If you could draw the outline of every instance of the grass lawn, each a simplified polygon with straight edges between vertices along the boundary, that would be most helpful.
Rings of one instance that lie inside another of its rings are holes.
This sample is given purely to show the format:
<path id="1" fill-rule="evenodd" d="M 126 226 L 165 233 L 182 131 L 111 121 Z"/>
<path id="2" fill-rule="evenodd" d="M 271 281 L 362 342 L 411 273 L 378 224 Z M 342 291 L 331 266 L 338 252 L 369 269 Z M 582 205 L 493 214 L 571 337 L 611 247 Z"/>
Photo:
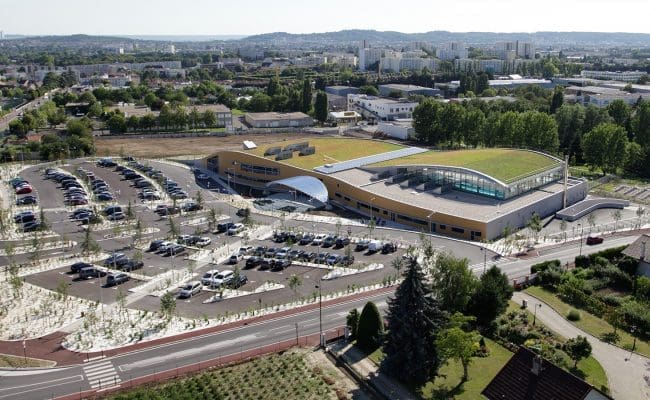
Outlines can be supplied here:
<path id="1" fill-rule="evenodd" d="M 573 322 L 577 327 L 590 334 L 598 338 L 605 333 L 611 332 L 615 329 L 607 322 L 583 310 L 578 309 L 581 317 L 579 321 Z M 548 304 L 559 313 L 565 317 L 571 309 L 575 308 L 559 299 L 555 294 L 537 286 L 531 286 L 524 291 L 538 298 Z M 631 348 L 634 337 L 620 329 L 617 331 L 621 338 L 617 345 L 627 348 Z M 636 345 L 636 351 L 645 356 L 650 358 L 650 343 L 637 338 Z"/>
<path id="2" fill-rule="evenodd" d="M 310 138 L 306 140 L 289 140 L 261 146 L 251 151 L 251 153 L 262 157 L 264 153 L 269 147 L 284 147 L 290 144 L 308 141 L 310 146 L 315 146 L 315 154 L 306 156 L 298 156 L 298 152 L 294 153 L 294 157 L 280 162 L 309 170 L 325 164 L 331 164 L 377 154 L 379 154 L 404 148 L 404 146 L 380 141 L 372 140 L 337 138 Z M 268 158 L 274 159 L 275 155 Z"/>
<path id="3" fill-rule="evenodd" d="M 231 108 L 231 112 L 233 116 L 242 116 L 246 114 L 246 112 L 242 110 L 236 109 L 233 108 L 232 110 Z"/>
<path id="4" fill-rule="evenodd" d="M 485 338 L 487 348 L 491 351 L 488 357 L 481 358 L 477 357 L 473 358 L 468 371 L 469 380 L 460 387 L 456 389 L 461 380 L 462 374 L 462 365 L 455 361 L 451 361 L 443 366 L 439 371 L 439 377 L 432 382 L 427 383 L 422 389 L 423 398 L 428 399 L 450 399 L 448 398 L 472 400 L 482 398 L 480 393 L 514 354 L 494 341 Z"/>
<path id="5" fill-rule="evenodd" d="M 556 160 L 538 153 L 512 149 L 482 149 L 478 150 L 440 151 L 431 151 L 374 164 L 371 166 L 418 165 L 439 165 L 465 167 L 481 172 L 507 183 L 558 164 Z"/>
<path id="6" fill-rule="evenodd" d="M 0 354 L 0 368 L 22 368 L 45 367 L 53 367 L 57 364 L 52 361 L 29 358 L 19 357 L 11 355 Z"/>

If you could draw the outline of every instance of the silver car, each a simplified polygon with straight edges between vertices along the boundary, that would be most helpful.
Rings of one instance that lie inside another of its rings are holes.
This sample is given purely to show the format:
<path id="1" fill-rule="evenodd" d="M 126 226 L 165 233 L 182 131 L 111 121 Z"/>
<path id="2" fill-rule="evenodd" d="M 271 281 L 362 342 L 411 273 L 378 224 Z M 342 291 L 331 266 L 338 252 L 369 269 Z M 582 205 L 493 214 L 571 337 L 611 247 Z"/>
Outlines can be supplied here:
<path id="1" fill-rule="evenodd" d="M 200 292 L 202 288 L 202 286 L 201 282 L 197 281 L 191 281 L 183 286 L 179 292 L 178 294 L 179 298 L 190 298 Z"/>

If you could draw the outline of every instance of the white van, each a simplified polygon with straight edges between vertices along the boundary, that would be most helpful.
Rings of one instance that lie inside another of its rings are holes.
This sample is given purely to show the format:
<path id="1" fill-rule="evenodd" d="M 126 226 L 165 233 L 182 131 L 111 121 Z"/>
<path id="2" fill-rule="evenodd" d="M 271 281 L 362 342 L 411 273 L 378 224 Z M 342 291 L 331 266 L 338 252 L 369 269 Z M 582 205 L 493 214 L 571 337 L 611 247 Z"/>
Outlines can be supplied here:
<path id="1" fill-rule="evenodd" d="M 371 240 L 369 244 L 368 245 L 368 252 L 370 253 L 380 252 L 383 246 L 383 242 L 379 240 Z"/>

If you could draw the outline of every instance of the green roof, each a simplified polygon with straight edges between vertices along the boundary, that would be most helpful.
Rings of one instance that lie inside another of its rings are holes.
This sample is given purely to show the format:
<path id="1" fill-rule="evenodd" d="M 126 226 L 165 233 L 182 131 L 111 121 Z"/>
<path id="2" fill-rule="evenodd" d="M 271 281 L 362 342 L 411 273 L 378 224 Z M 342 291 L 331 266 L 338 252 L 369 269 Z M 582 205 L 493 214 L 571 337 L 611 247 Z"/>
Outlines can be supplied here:
<path id="1" fill-rule="evenodd" d="M 401 145 L 376 140 L 347 138 L 310 138 L 302 140 L 291 140 L 283 141 L 262 146 L 252 150 L 246 151 L 252 154 L 263 157 L 266 150 L 273 147 L 284 147 L 291 144 L 304 142 L 308 142 L 310 146 L 315 146 L 315 154 L 304 156 L 299 156 L 297 152 L 293 152 L 293 158 L 283 160 L 278 162 L 309 170 L 322 165 L 335 163 L 383 153 L 400 149 L 406 147 Z M 275 156 L 268 156 L 269 159 L 275 159 Z"/>
<path id="2" fill-rule="evenodd" d="M 373 164 L 368 166 L 374 167 L 381 166 L 420 165 L 436 165 L 462 167 L 477 171 L 506 183 L 543 171 L 559 164 L 558 160 L 543 154 L 529 151 L 513 149 L 482 149 L 478 150 L 438 151 L 431 151 Z"/>

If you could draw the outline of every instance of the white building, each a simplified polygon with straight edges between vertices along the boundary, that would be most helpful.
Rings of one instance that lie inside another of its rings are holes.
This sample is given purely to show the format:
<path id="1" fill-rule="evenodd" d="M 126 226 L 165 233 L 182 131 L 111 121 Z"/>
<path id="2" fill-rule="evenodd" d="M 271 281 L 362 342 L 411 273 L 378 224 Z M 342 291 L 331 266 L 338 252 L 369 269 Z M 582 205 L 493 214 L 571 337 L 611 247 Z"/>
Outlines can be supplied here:
<path id="1" fill-rule="evenodd" d="M 502 42 L 497 42 L 495 45 L 496 52 L 498 57 L 503 60 L 508 60 L 510 61 L 516 57 L 528 59 L 534 59 L 536 51 L 535 44 L 531 42 L 517 41 L 504 41 Z"/>
<path id="2" fill-rule="evenodd" d="M 361 94 L 347 94 L 348 103 L 347 107 L 348 111 L 357 111 L 366 118 L 374 120 L 393 120 L 403 118 L 412 118 L 412 114 L 415 108 L 419 103 L 413 102 L 383 98 Z"/>
<path id="3" fill-rule="evenodd" d="M 648 75 L 642 71 L 595 71 L 583 70 L 580 75 L 585 78 L 597 79 L 606 80 L 616 80 L 626 82 L 635 82 L 645 75 Z"/>
<path id="4" fill-rule="evenodd" d="M 454 64 L 455 68 L 461 71 L 467 72 L 471 71 L 476 72 L 488 72 L 494 74 L 500 74 L 504 72 L 505 61 L 500 59 L 455 59 Z"/>
<path id="5" fill-rule="evenodd" d="M 399 119 L 394 121 L 383 121 L 378 123 L 377 128 L 377 132 L 381 132 L 392 138 L 403 140 L 407 140 L 415 136 L 415 129 L 413 128 L 412 119 Z"/>
<path id="6" fill-rule="evenodd" d="M 468 59 L 468 51 L 466 45 L 462 42 L 456 41 L 442 44 L 437 48 L 436 53 L 437 58 L 443 60 L 464 59 Z"/>
<path id="7" fill-rule="evenodd" d="M 431 71 L 436 71 L 437 67 L 436 59 L 423 57 L 427 55 L 423 52 L 398 52 L 392 51 L 390 52 L 385 52 L 380 61 L 380 68 L 382 71 L 399 72 L 405 70 L 416 71 L 420 71 L 425 67 Z"/>
<path id="8" fill-rule="evenodd" d="M 358 60 L 359 64 L 359 70 L 364 71 L 371 65 L 380 61 L 383 53 L 383 50 L 379 48 L 370 48 L 365 40 L 360 43 Z"/>

